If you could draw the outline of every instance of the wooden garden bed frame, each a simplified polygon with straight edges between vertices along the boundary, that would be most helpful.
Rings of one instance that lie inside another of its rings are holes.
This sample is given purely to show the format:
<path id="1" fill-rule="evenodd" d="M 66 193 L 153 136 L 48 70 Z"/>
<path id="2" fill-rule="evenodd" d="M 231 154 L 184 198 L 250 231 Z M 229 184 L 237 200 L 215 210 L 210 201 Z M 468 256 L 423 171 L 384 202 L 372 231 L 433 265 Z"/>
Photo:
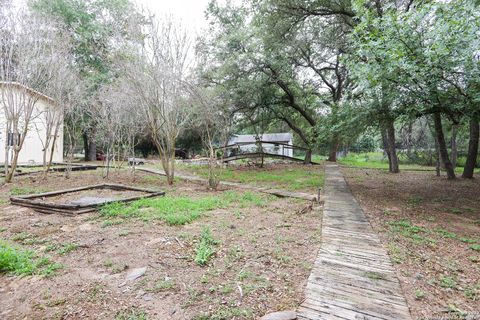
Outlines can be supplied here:
<path id="1" fill-rule="evenodd" d="M 50 214 L 56 213 L 69 215 L 80 214 L 95 211 L 98 207 L 107 203 L 118 202 L 129 202 L 140 199 L 166 195 L 165 192 L 156 191 L 147 189 L 128 186 L 117 184 L 99 184 L 75 188 L 55 191 L 36 194 L 10 197 L 11 204 L 27 207 L 41 213 Z M 105 202 L 88 204 L 65 204 L 49 202 L 48 197 L 71 193 L 86 190 L 93 190 L 95 189 L 108 189 L 120 191 L 137 191 L 147 193 L 143 195 L 111 200 L 106 200 Z"/>

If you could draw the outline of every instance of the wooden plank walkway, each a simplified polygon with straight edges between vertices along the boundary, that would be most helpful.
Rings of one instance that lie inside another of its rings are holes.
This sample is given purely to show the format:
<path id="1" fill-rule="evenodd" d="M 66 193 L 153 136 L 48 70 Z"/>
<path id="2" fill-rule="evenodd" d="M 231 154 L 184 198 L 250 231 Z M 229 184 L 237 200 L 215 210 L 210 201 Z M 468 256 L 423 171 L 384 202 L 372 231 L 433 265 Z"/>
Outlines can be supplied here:
<path id="1" fill-rule="evenodd" d="M 325 319 L 377 319 L 392 320 L 411 319 L 408 307 L 389 257 L 369 223 L 364 213 L 348 188 L 344 179 L 337 165 L 327 164 L 325 170 L 324 211 L 322 225 L 322 245 L 308 281 L 305 294 L 306 298 L 298 310 L 298 319 L 304 320 Z"/>

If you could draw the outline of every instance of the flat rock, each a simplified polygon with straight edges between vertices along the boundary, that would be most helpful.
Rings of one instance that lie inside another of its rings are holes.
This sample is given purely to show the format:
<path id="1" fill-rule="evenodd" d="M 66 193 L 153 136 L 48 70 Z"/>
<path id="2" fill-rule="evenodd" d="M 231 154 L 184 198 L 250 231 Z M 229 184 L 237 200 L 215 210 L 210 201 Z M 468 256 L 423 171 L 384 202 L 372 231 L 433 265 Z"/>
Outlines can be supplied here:
<path id="1" fill-rule="evenodd" d="M 265 315 L 264 316 L 259 319 L 261 320 L 293 320 L 297 319 L 297 315 L 296 312 L 292 311 L 279 311 L 281 312 L 276 312 Z"/>
<path id="2" fill-rule="evenodd" d="M 131 271 L 127 276 L 126 280 L 128 281 L 132 281 L 140 277 L 146 273 L 147 267 L 143 267 L 139 268 L 136 268 Z"/>

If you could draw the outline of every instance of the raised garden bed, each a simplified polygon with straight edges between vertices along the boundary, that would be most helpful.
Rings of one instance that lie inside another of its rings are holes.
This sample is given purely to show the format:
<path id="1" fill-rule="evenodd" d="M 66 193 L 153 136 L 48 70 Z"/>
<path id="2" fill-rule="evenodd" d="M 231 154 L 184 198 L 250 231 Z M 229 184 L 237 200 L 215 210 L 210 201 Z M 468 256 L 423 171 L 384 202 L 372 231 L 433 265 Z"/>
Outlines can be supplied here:
<path id="1" fill-rule="evenodd" d="M 128 202 L 140 199 L 161 196 L 166 193 L 142 188 L 133 187 L 117 184 L 97 184 L 83 187 L 22 196 L 16 196 L 10 197 L 10 202 L 13 204 L 34 209 L 35 211 L 48 214 L 57 213 L 70 215 L 79 214 L 95 211 L 98 207 L 107 203 L 116 202 Z"/>

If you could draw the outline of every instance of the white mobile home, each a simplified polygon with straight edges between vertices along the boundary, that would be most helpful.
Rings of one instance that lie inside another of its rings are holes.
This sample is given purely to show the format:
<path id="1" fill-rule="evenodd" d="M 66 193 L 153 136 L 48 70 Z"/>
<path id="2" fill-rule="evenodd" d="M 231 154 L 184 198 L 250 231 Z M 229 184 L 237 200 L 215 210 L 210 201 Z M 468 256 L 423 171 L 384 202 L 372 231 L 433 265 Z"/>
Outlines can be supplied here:
<path id="1" fill-rule="evenodd" d="M 53 99 L 39 92 L 25 86 L 19 83 L 11 82 L 0 82 L 0 163 L 5 163 L 5 157 L 7 153 L 10 161 L 13 153 L 12 147 L 19 139 L 19 137 L 14 137 L 12 132 L 7 132 L 7 110 L 12 110 L 13 106 L 19 109 L 27 100 L 34 104 L 23 146 L 19 154 L 18 164 L 42 164 L 47 137 L 47 131 L 48 123 L 54 123 L 59 125 L 58 130 L 55 130 L 55 125 L 50 132 L 50 145 L 47 149 L 47 161 L 49 160 L 53 139 L 55 142 L 55 146 L 53 154 L 53 162 L 63 162 L 63 115 L 54 102 Z M 25 122 L 25 116 L 21 115 L 19 122 L 21 125 L 19 132 Z M 58 121 L 52 121 L 52 116 L 57 117 Z M 53 138 L 56 131 L 56 138 Z M 24 114 L 24 112 L 19 112 L 19 114 Z"/>
<path id="2" fill-rule="evenodd" d="M 290 133 L 275 133 L 271 134 L 262 134 L 257 137 L 256 135 L 235 135 L 230 138 L 228 145 L 234 145 L 238 144 L 241 153 L 256 152 L 257 148 L 256 142 L 261 140 L 263 152 L 274 154 L 283 155 L 293 157 L 293 148 L 289 147 L 293 145 L 293 135 Z"/>

